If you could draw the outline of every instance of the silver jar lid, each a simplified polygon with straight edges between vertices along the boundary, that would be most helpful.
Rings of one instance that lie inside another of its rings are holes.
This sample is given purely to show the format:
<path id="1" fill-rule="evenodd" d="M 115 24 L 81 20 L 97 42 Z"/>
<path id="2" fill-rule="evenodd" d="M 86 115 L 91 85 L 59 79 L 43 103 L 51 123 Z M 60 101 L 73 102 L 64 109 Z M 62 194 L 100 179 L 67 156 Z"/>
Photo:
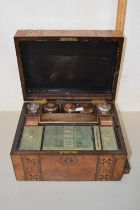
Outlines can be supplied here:
<path id="1" fill-rule="evenodd" d="M 72 113 L 76 111 L 76 105 L 72 103 L 68 103 L 64 105 L 64 111 L 69 112 L 67 113 Z"/>
<path id="2" fill-rule="evenodd" d="M 50 102 L 48 104 L 47 102 L 44 106 L 44 110 L 49 112 L 53 112 L 58 110 L 58 105 L 56 103 Z"/>

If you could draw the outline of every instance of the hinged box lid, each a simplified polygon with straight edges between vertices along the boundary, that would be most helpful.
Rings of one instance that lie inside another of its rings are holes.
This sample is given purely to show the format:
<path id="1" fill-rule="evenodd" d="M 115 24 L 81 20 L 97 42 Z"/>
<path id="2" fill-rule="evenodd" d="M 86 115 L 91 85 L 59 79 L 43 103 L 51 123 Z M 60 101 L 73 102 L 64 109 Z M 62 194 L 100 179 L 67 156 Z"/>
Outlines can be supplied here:
<path id="1" fill-rule="evenodd" d="M 101 98 L 109 100 L 115 100 L 116 89 L 120 66 L 123 42 L 124 38 L 118 33 L 114 31 L 75 31 L 71 30 L 67 31 L 31 30 L 18 30 L 15 36 L 15 43 L 19 70 L 24 100 L 43 99 L 41 98 L 54 99 L 90 99 Z"/>

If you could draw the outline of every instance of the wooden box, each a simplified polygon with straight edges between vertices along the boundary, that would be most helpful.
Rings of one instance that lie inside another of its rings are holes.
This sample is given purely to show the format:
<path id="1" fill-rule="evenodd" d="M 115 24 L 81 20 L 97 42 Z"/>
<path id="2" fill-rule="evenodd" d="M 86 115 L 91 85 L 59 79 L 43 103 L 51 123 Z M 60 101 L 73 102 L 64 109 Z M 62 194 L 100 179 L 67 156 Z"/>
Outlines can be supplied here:
<path id="1" fill-rule="evenodd" d="M 11 152 L 11 157 L 15 174 L 17 180 L 78 180 L 115 181 L 121 179 L 123 174 L 129 172 L 129 165 L 127 159 L 127 153 L 115 105 L 115 97 L 121 59 L 124 37 L 114 31 L 73 31 L 26 30 L 19 30 L 15 36 L 15 44 L 16 50 L 24 102 Z M 115 138 L 116 143 L 115 147 L 106 147 L 108 139 L 104 139 L 104 128 L 114 131 L 114 136 L 108 137 L 111 145 Z M 102 113 L 98 106 L 102 104 L 109 104 L 111 109 L 107 113 Z M 98 127 L 100 131 L 99 135 L 93 138 L 93 148 L 91 148 L 90 138 Z M 27 106 L 34 104 L 39 106 L 34 114 Z M 51 106 L 55 105 L 58 109 L 52 110 L 44 108 L 49 104 Z M 88 130 L 92 129 L 92 135 L 89 134 Z M 26 131 L 34 133 L 27 135 Z M 88 108 L 92 104 L 92 111 Z M 45 145 L 44 141 L 51 141 Z M 38 129 L 41 133 L 38 138 Z M 95 141 L 100 139 L 100 144 Z M 47 140 L 44 140 L 46 135 Z M 73 104 L 76 108 L 72 107 Z"/>

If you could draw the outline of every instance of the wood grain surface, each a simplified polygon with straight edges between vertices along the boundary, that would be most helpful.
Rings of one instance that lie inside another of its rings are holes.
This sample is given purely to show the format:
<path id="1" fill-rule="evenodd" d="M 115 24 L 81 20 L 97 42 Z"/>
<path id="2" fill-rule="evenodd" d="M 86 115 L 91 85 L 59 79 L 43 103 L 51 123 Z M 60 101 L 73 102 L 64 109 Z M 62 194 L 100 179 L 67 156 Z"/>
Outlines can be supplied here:
<path id="1" fill-rule="evenodd" d="M 118 0 L 118 8 L 117 12 L 116 25 L 116 31 L 120 31 L 121 34 L 123 34 L 124 30 L 125 20 L 126 12 L 127 0 Z"/>

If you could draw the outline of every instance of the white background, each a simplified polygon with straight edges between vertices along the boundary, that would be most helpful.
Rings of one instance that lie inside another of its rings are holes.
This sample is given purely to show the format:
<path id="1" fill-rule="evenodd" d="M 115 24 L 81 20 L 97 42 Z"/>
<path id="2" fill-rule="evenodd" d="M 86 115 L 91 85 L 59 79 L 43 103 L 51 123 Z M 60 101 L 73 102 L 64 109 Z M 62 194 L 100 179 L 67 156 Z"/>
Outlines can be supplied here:
<path id="1" fill-rule="evenodd" d="M 115 23 L 117 4 L 117 0 L 45 0 L 8 0 L 0 1 L 0 110 L 20 110 L 23 101 L 19 77 L 14 46 L 13 37 L 17 29 L 112 29 L 115 27 Z M 128 0 L 126 20 L 125 30 L 125 34 L 127 37 L 127 43 L 124 51 L 125 55 L 124 61 L 122 65 L 121 77 L 118 88 L 118 94 L 117 101 L 121 110 L 126 111 L 133 111 L 140 110 L 140 64 L 139 66 L 140 57 L 140 0 Z"/>
<path id="2" fill-rule="evenodd" d="M 120 182 L 19 182 L 15 180 L 14 173 L 9 155 L 13 138 L 14 138 L 20 112 L 2 112 L 0 115 L 0 210 L 75 210 L 113 210 L 140 210 L 140 135 L 139 131 L 140 119 L 140 113 L 135 112 L 131 113 L 122 113 L 122 119 L 125 125 L 122 126 L 129 157 L 131 168 L 130 174 L 124 176 Z M 108 29 L 113 29 L 115 24 L 117 0 L 38 0 L 0 0 L 0 110 L 4 111 L 15 110 L 20 110 L 23 101 L 18 72 L 13 39 L 16 29 Z M 126 111 L 133 111 L 140 110 L 140 67 L 139 63 L 140 59 L 140 0 L 128 0 L 126 20 L 125 31 L 127 38 L 126 50 L 124 51 L 125 57 L 122 67 L 121 77 L 118 88 L 118 96 L 117 100 L 119 104 L 120 109 Z"/>

